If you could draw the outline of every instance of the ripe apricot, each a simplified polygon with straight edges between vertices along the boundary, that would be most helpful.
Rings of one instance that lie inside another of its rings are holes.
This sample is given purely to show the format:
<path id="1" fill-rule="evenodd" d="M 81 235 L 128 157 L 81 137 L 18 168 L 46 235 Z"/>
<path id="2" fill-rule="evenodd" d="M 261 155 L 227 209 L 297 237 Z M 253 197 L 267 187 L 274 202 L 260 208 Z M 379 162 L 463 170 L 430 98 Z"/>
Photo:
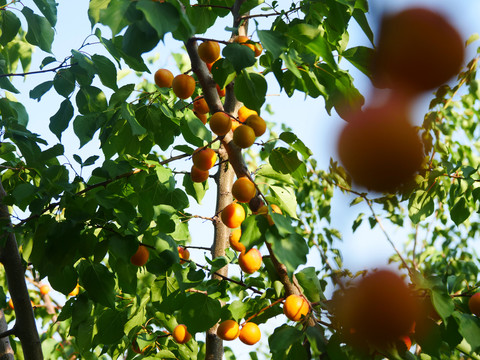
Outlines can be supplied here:
<path id="1" fill-rule="evenodd" d="M 206 63 L 214 63 L 220 56 L 220 47 L 218 43 L 219 42 L 211 41 L 206 41 L 204 42 L 198 46 L 198 53 L 200 58 Z"/>
<path id="2" fill-rule="evenodd" d="M 70 296 L 75 296 L 79 294 L 80 287 L 78 283 L 73 290 L 67 295 Z"/>
<path id="3" fill-rule="evenodd" d="M 225 135 L 230 131 L 232 124 L 232 122 L 230 116 L 223 112 L 217 112 L 212 115 L 212 116 L 209 121 L 210 128 L 212 132 L 216 134 L 217 136 L 221 136 Z"/>
<path id="4" fill-rule="evenodd" d="M 176 76 L 175 76 L 172 82 L 172 89 L 176 96 L 181 99 L 185 99 L 190 98 L 193 94 L 195 90 L 195 80 L 192 76 L 185 74 L 181 74 Z"/>
<path id="5" fill-rule="evenodd" d="M 235 37 L 234 42 L 235 42 L 248 47 L 253 51 L 255 51 L 255 47 L 252 43 L 248 42 L 250 41 L 249 37 L 241 35 Z"/>
<path id="6" fill-rule="evenodd" d="M 183 324 L 180 324 L 175 327 L 172 336 L 173 334 L 173 339 L 179 344 L 184 344 L 188 342 L 191 338 L 191 334 L 187 331 L 187 327 Z"/>
<path id="7" fill-rule="evenodd" d="M 446 82 L 453 76 L 459 72 L 463 62 L 465 49 L 460 35 L 444 16 L 430 9 L 417 7 L 413 7 L 384 17 L 381 23 L 377 51 L 373 61 L 372 68 L 375 77 L 381 85 L 402 90 L 408 93 L 416 93 L 435 88 Z"/>
<path id="8" fill-rule="evenodd" d="M 217 336 L 223 340 L 230 341 L 235 339 L 239 336 L 240 332 L 239 324 L 236 321 L 232 320 L 226 320 L 219 324 L 219 325 L 217 329 Z"/>
<path id="9" fill-rule="evenodd" d="M 246 125 L 241 125 L 237 127 L 233 133 L 233 140 L 235 144 L 239 147 L 243 149 L 247 148 L 253 145 L 255 141 L 255 134 L 254 130 L 250 127 Z"/>
<path id="10" fill-rule="evenodd" d="M 193 164 L 199 169 L 205 171 L 207 171 L 213 167 L 216 161 L 217 157 L 215 151 L 210 148 L 205 148 L 201 147 L 203 148 L 199 148 L 193 153 L 192 158 Z"/>
<path id="11" fill-rule="evenodd" d="M 283 309 L 284 314 L 292 321 L 299 321 L 309 313 L 309 304 L 303 296 L 292 294 L 287 297 L 284 304 Z"/>
<path id="12" fill-rule="evenodd" d="M 259 341 L 261 337 L 261 333 L 259 328 L 257 324 L 250 322 L 246 322 L 242 327 L 240 331 L 239 337 L 242 342 L 248 345 L 253 345 Z"/>
<path id="13" fill-rule="evenodd" d="M 13 301 L 12 299 L 9 299 L 8 304 L 11 309 L 14 310 L 14 306 Z"/>
<path id="14" fill-rule="evenodd" d="M 231 231 L 229 238 L 230 247 L 236 251 L 243 253 L 246 249 L 244 245 L 240 242 L 241 234 L 242 234 L 241 229 L 242 228 L 236 228 Z"/>
<path id="15" fill-rule="evenodd" d="M 193 165 L 190 172 L 190 176 L 193 182 L 200 183 L 201 183 L 207 180 L 209 176 L 209 172 L 207 169 L 206 171 L 198 169 L 195 165 Z"/>
<path id="16" fill-rule="evenodd" d="M 240 122 L 244 123 L 249 116 L 252 115 L 258 115 L 258 113 L 254 110 L 250 109 L 245 106 L 243 106 L 239 109 L 237 114 Z"/>
<path id="17" fill-rule="evenodd" d="M 130 260 L 132 264 L 139 267 L 143 266 L 147 263 L 149 256 L 149 251 L 147 247 L 141 244 L 140 244 L 134 255 L 131 256 Z"/>
<path id="18" fill-rule="evenodd" d="M 368 343 L 380 347 L 396 341 L 402 336 L 408 334 L 414 322 L 419 310 L 417 302 L 402 278 L 394 272 L 389 270 L 380 270 L 368 274 L 357 283 L 355 287 L 346 292 L 335 316 L 343 329 L 348 333 L 352 329 L 356 330 L 352 334 L 352 341 L 357 344 Z"/>
<path id="19" fill-rule="evenodd" d="M 268 212 L 268 207 L 267 205 L 263 205 L 257 210 L 257 214 L 260 214 L 266 217 L 268 222 L 270 226 L 274 225 L 274 223 L 273 219 L 269 213 Z M 272 210 L 272 212 L 279 214 L 283 214 L 281 209 L 275 204 L 270 204 L 270 206 Z"/>
<path id="20" fill-rule="evenodd" d="M 41 295 L 47 295 L 50 291 L 50 286 L 46 284 L 45 284 L 41 286 L 39 290 L 40 290 Z"/>
<path id="21" fill-rule="evenodd" d="M 198 96 L 194 99 L 193 104 L 193 111 L 199 114 L 206 114 L 209 112 L 209 108 L 207 103 L 203 96 Z"/>
<path id="22" fill-rule="evenodd" d="M 263 51 L 263 48 L 261 44 L 259 43 L 255 43 L 254 46 L 255 57 L 257 57 L 261 55 Z"/>
<path id="23" fill-rule="evenodd" d="M 234 183 L 232 187 L 232 194 L 238 202 L 246 203 L 250 201 L 256 194 L 256 188 L 254 183 L 249 179 L 245 176 L 244 176 L 237 179 Z"/>
<path id="24" fill-rule="evenodd" d="M 245 211 L 241 204 L 235 203 L 231 203 L 224 208 L 221 213 L 221 219 L 224 224 L 228 227 L 232 229 L 239 227 L 245 218 Z"/>
<path id="25" fill-rule="evenodd" d="M 256 115 L 253 114 L 248 117 L 245 122 L 245 125 L 249 126 L 254 130 L 256 138 L 264 134 L 266 130 L 266 124 L 264 120 L 260 116 Z"/>
<path id="26" fill-rule="evenodd" d="M 423 160 L 423 146 L 417 132 L 411 125 L 405 109 L 390 102 L 378 108 L 369 108 L 353 115 L 340 134 L 337 147 L 341 162 L 356 184 L 378 192 L 394 192 L 402 185 L 410 181 L 421 168 Z"/>
<path id="27" fill-rule="evenodd" d="M 472 314 L 473 314 L 480 317 L 480 292 L 478 292 L 471 296 L 468 303 L 469 308 Z"/>
<path id="28" fill-rule="evenodd" d="M 188 249 L 182 246 L 179 246 L 178 248 L 178 252 L 180 260 L 180 263 L 183 264 L 187 261 L 184 260 L 189 260 L 190 258 L 190 253 Z"/>
<path id="29" fill-rule="evenodd" d="M 251 248 L 248 252 L 244 252 L 239 255 L 238 261 L 239 265 L 243 272 L 248 273 L 246 274 L 251 274 L 259 270 L 262 264 L 262 256 L 259 250 L 255 248 Z"/>
<path id="30" fill-rule="evenodd" d="M 221 89 L 220 88 L 218 84 L 216 86 L 217 92 L 219 96 L 220 97 L 224 97 L 226 95 L 226 91 L 225 88 Z"/>
<path id="31" fill-rule="evenodd" d="M 169 88 L 172 86 L 172 82 L 174 78 L 173 74 L 167 69 L 160 69 L 155 72 L 154 77 L 154 81 L 157 86 L 161 88 L 165 87 Z"/>
<path id="32" fill-rule="evenodd" d="M 195 112 L 195 115 L 201 120 L 204 125 L 206 125 L 206 124 L 208 120 L 208 118 L 206 114 L 199 114 Z"/>

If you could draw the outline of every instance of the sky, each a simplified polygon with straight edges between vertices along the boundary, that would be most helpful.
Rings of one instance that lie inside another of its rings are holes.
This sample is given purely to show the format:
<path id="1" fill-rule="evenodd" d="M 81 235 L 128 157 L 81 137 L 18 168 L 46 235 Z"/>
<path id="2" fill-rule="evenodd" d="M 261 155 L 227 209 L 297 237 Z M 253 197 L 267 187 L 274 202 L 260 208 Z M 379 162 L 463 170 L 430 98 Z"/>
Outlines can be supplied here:
<path id="1" fill-rule="evenodd" d="M 276 114 L 265 116 L 266 121 L 287 124 L 313 152 L 320 168 L 327 169 L 330 157 L 336 157 L 335 140 L 344 122 L 333 113 L 331 117 L 325 112 L 323 99 L 306 99 L 298 92 L 291 99 L 279 91 L 276 81 L 273 77 L 269 79 L 269 95 L 267 100 Z M 360 207 L 349 208 L 351 197 L 338 193 L 332 211 L 333 226 L 341 230 L 344 237 L 343 243 L 335 244 L 343 251 L 345 267 L 356 270 L 385 264 L 388 257 L 394 252 L 378 229 L 371 231 L 366 221 L 354 235 L 349 229 L 359 210 L 368 214 L 368 210 Z M 379 16 L 383 11 L 396 10 L 408 6 L 425 4 L 439 10 L 451 19 L 465 39 L 475 32 L 480 33 L 480 23 L 477 18 L 480 13 L 480 0 L 424 0 L 420 1 L 406 0 L 372 0 L 370 4 L 370 13 L 373 19 Z M 58 17 L 53 52 L 59 61 L 70 55 L 70 49 L 79 47 L 91 30 L 87 16 L 88 0 L 59 0 Z M 14 84 L 22 93 L 16 97 L 27 107 L 30 118 L 29 129 L 42 135 L 52 145 L 59 141 L 48 129 L 49 118 L 56 112 L 62 99 L 52 91 L 45 95 L 40 102 L 29 99 L 28 92 L 37 85 L 53 78 L 53 73 L 29 76 L 25 80 L 15 77 Z M 158 54 L 158 59 L 150 68 L 152 74 L 157 68 L 168 67 L 175 73 L 175 63 L 169 52 L 181 52 L 180 47 L 167 36 L 166 46 L 161 45 L 148 55 Z M 91 155 L 100 154 L 97 143 L 90 144 L 78 150 L 78 140 L 70 128 L 63 136 L 63 142 L 66 146 L 68 160 L 73 163 L 72 153 L 76 153 L 84 159 Z M 195 220 L 192 224 L 194 244 L 201 243 L 208 247 L 212 238 L 212 225 L 202 220 Z M 215 195 L 213 180 L 210 191 L 201 206 L 192 205 L 190 212 L 210 216 L 214 213 Z M 345 62 L 343 66 L 351 71 L 358 89 L 369 98 L 370 84 L 364 75 L 353 69 Z M 367 38 L 354 25 L 350 30 L 350 46 L 369 45 Z M 395 243 L 401 244 L 406 234 L 390 227 L 389 231 Z M 31 70 L 37 70 L 39 62 L 48 55 L 39 50 L 35 54 Z M 421 119 L 428 103 L 426 94 L 425 100 L 419 102 L 416 108 L 416 115 Z M 308 265 L 321 267 L 319 255 L 313 250 L 308 260 Z M 201 263 L 205 263 L 203 252 L 192 250 L 192 259 Z M 246 353 L 252 349 L 241 344 L 238 348 L 241 360 L 249 358 Z M 229 34 L 221 27 L 210 34 L 226 40 Z M 105 54 L 101 46 L 93 46 L 85 49 L 91 54 L 98 52 Z M 121 81 L 123 85 L 128 80 L 137 82 L 141 80 L 133 75 Z M 35 8 L 32 0 L 23 0 L 24 5 Z M 479 45 L 477 41 L 470 49 L 467 59 L 471 57 L 473 48 Z M 144 73 L 144 76 L 153 81 L 153 75 Z M 231 274 L 240 274 L 232 266 Z M 268 28 L 261 21 L 259 28 Z M 185 162 L 182 166 L 189 167 L 191 163 Z"/>

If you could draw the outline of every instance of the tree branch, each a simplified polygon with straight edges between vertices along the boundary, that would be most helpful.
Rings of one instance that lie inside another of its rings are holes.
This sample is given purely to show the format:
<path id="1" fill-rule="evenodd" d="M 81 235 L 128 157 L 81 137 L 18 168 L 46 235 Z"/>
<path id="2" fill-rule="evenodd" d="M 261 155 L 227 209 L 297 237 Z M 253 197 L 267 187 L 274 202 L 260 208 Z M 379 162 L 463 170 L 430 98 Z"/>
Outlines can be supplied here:
<path id="1" fill-rule="evenodd" d="M 0 78 L 16 76 L 25 76 L 35 74 L 45 73 L 50 72 L 54 72 L 62 68 L 66 68 L 71 67 L 77 63 L 66 65 L 63 61 L 60 65 L 54 68 L 34 71 L 21 73 L 16 73 L 0 74 Z"/>

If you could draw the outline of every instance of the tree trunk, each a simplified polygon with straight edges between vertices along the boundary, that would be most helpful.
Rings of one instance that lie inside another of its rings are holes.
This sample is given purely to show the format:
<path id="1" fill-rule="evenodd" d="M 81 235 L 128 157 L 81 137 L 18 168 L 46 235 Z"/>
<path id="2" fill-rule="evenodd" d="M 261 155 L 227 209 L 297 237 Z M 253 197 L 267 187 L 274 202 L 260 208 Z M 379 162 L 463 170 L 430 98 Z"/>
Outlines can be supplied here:
<path id="1" fill-rule="evenodd" d="M 3 198 L 7 195 L 0 181 L 0 221 L 4 224 L 0 238 L 0 261 L 4 266 L 9 290 L 14 306 L 16 321 L 11 333 L 18 337 L 21 343 L 25 360 L 42 360 L 43 356 L 34 316 L 25 280 L 25 272 L 19 252 L 14 232 L 11 227 L 10 214 L 7 206 L 3 204 Z"/>

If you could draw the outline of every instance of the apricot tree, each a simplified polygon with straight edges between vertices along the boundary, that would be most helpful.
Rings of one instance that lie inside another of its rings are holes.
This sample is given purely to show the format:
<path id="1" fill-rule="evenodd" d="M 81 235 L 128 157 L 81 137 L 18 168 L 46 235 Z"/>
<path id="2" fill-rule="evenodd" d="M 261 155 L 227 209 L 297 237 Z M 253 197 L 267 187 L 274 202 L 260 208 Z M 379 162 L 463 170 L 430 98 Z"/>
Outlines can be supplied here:
<path id="1" fill-rule="evenodd" d="M 370 27 L 367 0 L 308 0 L 265 3 L 255 0 L 137 0 L 90 0 L 87 14 L 92 30 L 83 44 L 61 60 L 53 52 L 58 4 L 51 0 L 27 2 L 0 0 L 0 106 L 2 137 L 0 148 L 0 261 L 5 271 L 0 274 L 0 353 L 1 359 L 217 359 L 238 357 L 222 341 L 240 341 L 251 346 L 268 346 L 271 359 L 433 359 L 465 356 L 480 359 L 480 325 L 477 296 L 479 269 L 472 242 L 478 235 L 479 165 L 478 128 L 480 94 L 477 73 L 478 53 L 465 60 L 464 49 L 477 38 L 462 39 L 447 19 L 431 10 L 415 8 L 399 16 L 386 16 L 382 24 L 378 43 Z M 281 114 L 272 115 L 266 100 L 274 80 L 287 98 L 298 92 L 324 101 L 326 113 L 347 120 L 329 169 L 320 170 L 311 150 L 287 126 L 280 126 Z M 344 266 L 337 242 L 342 238 L 330 219 L 335 201 L 350 202 L 359 213 L 352 225 L 353 233 L 368 219 L 368 227 L 381 229 L 393 250 L 391 270 L 352 272 Z M 29 98 L 43 102 L 53 92 L 62 98 L 49 115 L 48 130 L 58 138 L 56 144 L 31 131 L 27 121 L 35 115 L 22 103 L 16 80 L 23 77 L 30 86 Z M 177 68 L 166 68 L 148 55 L 162 42 L 184 44 L 184 54 L 174 54 Z M 355 86 L 346 62 L 389 91 L 376 90 L 368 104 Z M 214 213 L 190 214 L 190 202 L 201 203 L 207 191 L 217 193 Z M 98 140 L 100 149 L 84 160 L 80 157 L 65 134 L 72 129 L 81 147 Z M 198 245 L 193 228 L 195 220 L 213 224 L 208 247 Z M 411 119 L 414 100 L 431 90 L 431 103 L 423 119 Z M 349 25 L 357 25 L 370 46 L 349 44 Z M 39 69 L 30 69 L 34 54 L 43 57 Z M 321 267 L 309 265 L 307 255 L 321 258 Z M 119 71 L 128 69 L 139 75 L 122 78 Z M 36 74 L 52 75 L 47 81 L 38 83 Z M 396 227 L 402 235 L 398 242 L 391 237 Z M 231 22 L 225 30 L 217 24 L 227 19 Z M 418 77 L 425 77 L 426 84 L 416 83 Z M 282 325 L 272 326 L 275 317 Z"/>

